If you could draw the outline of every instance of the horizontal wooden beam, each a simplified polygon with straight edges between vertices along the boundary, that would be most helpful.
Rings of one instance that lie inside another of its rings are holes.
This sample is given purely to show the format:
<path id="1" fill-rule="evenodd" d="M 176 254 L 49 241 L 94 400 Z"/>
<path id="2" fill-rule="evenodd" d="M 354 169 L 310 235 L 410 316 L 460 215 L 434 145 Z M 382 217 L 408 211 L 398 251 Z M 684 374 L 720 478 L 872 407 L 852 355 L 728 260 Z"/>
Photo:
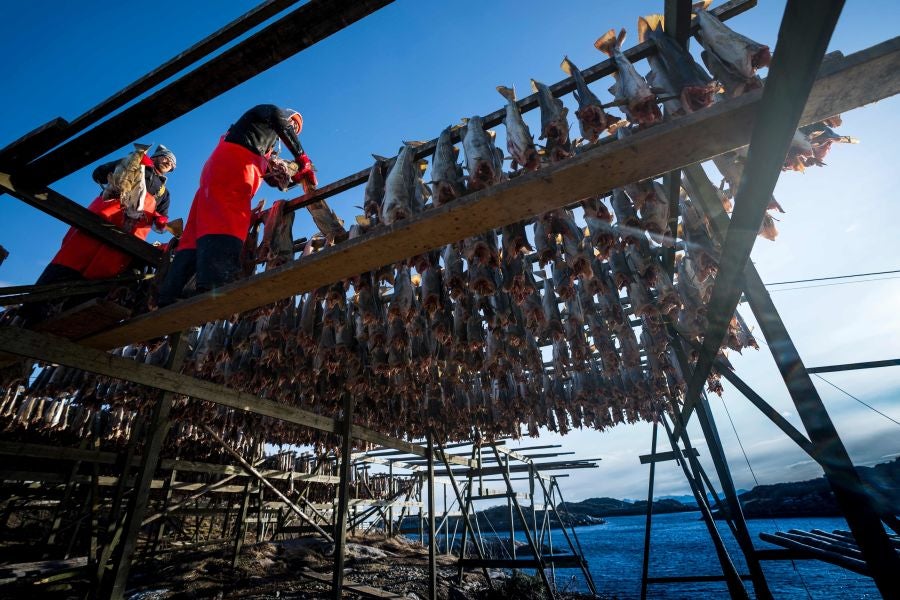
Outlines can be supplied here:
<path id="1" fill-rule="evenodd" d="M 208 382 L 162 368 L 133 361 L 79 345 L 63 338 L 12 327 L 0 327 L 0 351 L 75 368 L 202 400 L 312 428 L 333 434 L 341 430 L 335 419 L 231 389 L 223 385 Z M 379 444 L 422 456 L 427 450 L 415 444 L 396 439 L 363 426 L 353 425 L 352 434 L 354 438 Z M 453 457 L 456 464 L 469 465 L 469 461 Z"/>
<path id="2" fill-rule="evenodd" d="M 900 359 L 888 359 L 888 360 L 861 362 L 857 363 L 851 363 L 807 368 L 807 372 L 811 374 L 835 372 L 853 370 L 857 370 L 886 367 L 891 366 L 900 366 Z"/>
<path id="3" fill-rule="evenodd" d="M 659 452 L 654 455 L 643 455 L 639 456 L 640 464 L 648 464 L 654 462 L 663 462 L 673 460 L 677 457 L 674 451 L 668 451 L 664 452 Z M 691 453 L 686 450 L 682 450 L 682 455 L 686 458 L 692 455 L 699 458 L 699 451 L 695 448 L 691 448 Z"/>
<path id="4" fill-rule="evenodd" d="M 82 340 L 85 345 L 106 349 L 145 340 L 265 305 L 295 294 L 306 292 L 510 223 L 514 223 L 587 197 L 680 168 L 747 144 L 763 91 L 758 90 L 642 131 L 627 138 L 589 150 L 573 158 L 468 195 L 449 204 L 419 214 L 274 269 L 125 322 L 120 326 Z M 900 93 L 900 37 L 866 50 L 828 63 L 812 90 L 801 123 L 810 123 Z"/>

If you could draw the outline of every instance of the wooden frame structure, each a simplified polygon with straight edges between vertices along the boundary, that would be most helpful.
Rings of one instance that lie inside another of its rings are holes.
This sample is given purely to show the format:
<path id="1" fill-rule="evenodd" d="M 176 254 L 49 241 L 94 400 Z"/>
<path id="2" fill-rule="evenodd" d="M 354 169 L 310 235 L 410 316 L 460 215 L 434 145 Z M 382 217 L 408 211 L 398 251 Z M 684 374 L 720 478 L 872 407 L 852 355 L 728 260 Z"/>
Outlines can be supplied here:
<path id="1" fill-rule="evenodd" d="M 472 484 L 465 502 L 453 476 L 502 474 L 511 506 L 525 526 L 538 572 L 546 580 L 545 564 L 512 489 L 508 462 L 502 467 L 501 456 L 521 458 L 492 445 L 498 467 L 482 467 L 481 461 L 450 455 L 430 435 L 425 446 L 398 440 L 352 423 L 353 397 L 346 396 L 341 419 L 332 419 L 162 369 L 115 358 L 103 350 L 176 332 L 199 323 L 254 308 L 510 223 L 634 182 L 664 175 L 671 190 L 681 185 L 683 168 L 686 185 L 692 186 L 724 249 L 709 312 L 710 326 L 691 377 L 684 409 L 676 412 L 672 426 L 660 415 L 672 448 L 671 458 L 678 459 L 704 513 L 732 598 L 749 597 L 710 517 L 704 489 L 712 487 L 693 450 L 685 428 L 696 411 L 725 497 L 724 511 L 748 563 L 757 598 L 771 597 L 759 561 L 773 557 L 752 547 L 709 406 L 700 392 L 741 291 L 747 296 L 810 437 L 790 426 L 733 374 L 721 372 L 823 467 L 871 575 L 884 597 L 900 597 L 900 589 L 891 574 L 900 570 L 900 562 L 881 524 L 882 518 L 866 493 L 789 336 L 748 257 L 767 200 L 777 179 L 785 149 L 796 127 L 900 93 L 900 39 L 894 39 L 849 56 L 832 59 L 817 71 L 843 2 L 829 0 L 811 16 L 789 0 L 766 87 L 612 143 L 602 143 L 569 160 L 468 195 L 452 203 L 248 279 L 137 318 L 73 342 L 49 335 L 0 328 L 0 351 L 61 364 L 144 385 L 163 392 L 150 419 L 128 506 L 120 511 L 135 448 L 122 455 L 123 473 L 114 483 L 112 535 L 100 552 L 97 539 L 90 554 L 101 557 L 98 575 L 105 596 L 120 599 L 146 513 L 173 396 L 177 393 L 340 435 L 343 441 L 334 534 L 336 545 L 333 590 L 339 597 L 343 582 L 342 562 L 352 468 L 351 440 L 355 438 L 426 458 L 429 485 L 430 589 L 434 596 L 435 515 L 433 486 L 438 456 L 461 504 L 466 503 L 464 531 L 471 531 L 468 516 Z M 175 64 L 183 66 L 240 29 L 291 4 L 269 2 L 131 86 L 70 125 L 58 118 L 0 151 L 0 189 L 110 243 L 152 266 L 159 257 L 131 237 L 105 226 L 46 185 L 188 110 L 385 5 L 390 1 L 342 2 L 311 1 L 193 72 L 57 148 L 50 148 L 110 111 L 136 90 L 148 86 Z M 710 195 L 698 162 L 749 144 L 749 159 L 738 193 L 742 200 L 730 221 Z M 243 498 L 236 514 L 235 556 L 239 550 L 253 494 L 258 493 L 257 531 L 263 526 L 262 490 L 267 479 L 248 462 L 240 467 L 260 484 L 235 486 Z M 666 12 L 673 37 L 685 44 L 690 34 L 689 2 L 666 0 Z M 296 209 L 364 182 L 359 172 L 290 203 Z M 234 63 L 259 50 L 263 36 L 268 48 L 274 35 L 284 42 L 267 63 L 235 69 Z M 665 457 L 656 452 L 657 425 L 653 435 L 643 586 L 663 581 L 647 577 L 654 464 Z M 732 0 L 714 11 L 724 20 L 753 6 L 753 0 Z M 165 490 L 164 516 L 182 466 L 175 461 L 168 479 L 159 483 Z M 95 466 L 88 517 L 97 517 L 101 476 Z M 589 83 L 614 71 L 608 60 L 583 72 Z M 109 461 L 109 456 L 84 448 L 75 460 Z M 648 42 L 627 52 L 634 61 L 656 51 Z M 574 82 L 568 78 L 550 88 L 557 95 L 573 90 Z M 536 107 L 536 96 L 518 101 L 522 111 Z M 63 487 L 67 498 L 77 477 L 74 469 Z M 460 561 L 460 566 L 488 567 L 483 556 L 474 562 Z M 195 104 L 163 102 L 175 93 Z M 545 486 L 535 463 L 525 469 Z M 500 122 L 500 111 L 486 117 L 487 127 Z M 434 143 L 423 145 L 417 157 L 433 153 Z M 202 495 L 216 487 L 212 484 L 196 489 Z M 552 498 L 554 479 L 544 495 Z M 671 271 L 672 253 L 663 258 Z M 781 51 L 789 38 L 792 52 Z M 113 561 L 108 574 L 104 555 Z M 170 367 L 179 363 L 175 352 Z"/>

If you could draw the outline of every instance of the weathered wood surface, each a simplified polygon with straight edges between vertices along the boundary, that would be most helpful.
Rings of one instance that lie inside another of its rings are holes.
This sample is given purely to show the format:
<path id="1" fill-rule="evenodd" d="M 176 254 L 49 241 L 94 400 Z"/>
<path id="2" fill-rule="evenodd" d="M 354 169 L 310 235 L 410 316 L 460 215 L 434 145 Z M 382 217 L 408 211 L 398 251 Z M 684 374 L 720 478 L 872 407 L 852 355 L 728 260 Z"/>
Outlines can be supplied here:
<path id="1" fill-rule="evenodd" d="M 575 157 L 469 195 L 447 205 L 433 209 L 275 269 L 145 315 L 132 319 L 112 329 L 81 341 L 87 346 L 107 349 L 152 338 L 196 324 L 225 317 L 307 291 L 431 250 L 490 229 L 523 220 L 588 196 L 600 194 L 627 183 L 653 177 L 746 145 L 763 91 L 759 90 L 650 128 L 622 140 L 598 146 Z M 869 49 L 829 63 L 816 81 L 800 123 L 810 123 L 900 93 L 900 37 Z"/>

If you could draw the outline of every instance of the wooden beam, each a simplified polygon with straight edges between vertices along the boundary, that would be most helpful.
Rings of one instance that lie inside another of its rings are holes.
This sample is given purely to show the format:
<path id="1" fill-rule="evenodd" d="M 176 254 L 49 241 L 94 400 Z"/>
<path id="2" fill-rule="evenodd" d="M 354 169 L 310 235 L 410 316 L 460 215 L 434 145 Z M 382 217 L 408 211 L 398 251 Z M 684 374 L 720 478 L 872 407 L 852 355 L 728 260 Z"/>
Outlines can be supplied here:
<path id="1" fill-rule="evenodd" d="M 142 451 L 142 463 L 139 468 L 126 515 L 121 531 L 121 542 L 113 556 L 112 566 L 107 579 L 96 582 L 98 587 L 106 581 L 110 581 L 111 585 L 108 591 L 100 590 L 103 596 L 107 596 L 112 600 L 123 598 L 133 556 L 137 546 L 137 539 L 149 501 L 149 492 L 163 443 L 170 427 L 169 415 L 176 393 L 167 391 L 159 395 L 153 408 L 148 430 Z M 166 362 L 166 367 L 162 371 L 177 371 L 181 368 L 188 350 L 187 336 L 179 333 L 171 342 L 173 346 L 171 353 Z"/>
<path id="2" fill-rule="evenodd" d="M 336 510 L 334 538 L 334 567 L 332 581 L 332 596 L 339 600 L 342 596 L 342 589 L 344 581 L 344 567 L 346 536 L 350 487 L 350 474 L 352 462 L 352 442 L 350 434 L 354 404 L 354 399 L 352 394 L 345 392 L 342 399 L 343 411 L 343 426 L 342 430 L 339 496 Z"/>
<path id="3" fill-rule="evenodd" d="M 741 295 L 741 278 L 793 138 L 802 120 L 804 109 L 814 89 L 816 74 L 844 4 L 843 0 L 829 0 L 820 4 L 814 12 L 795 0 L 789 0 L 785 8 L 769 73 L 759 104 L 762 117 L 753 124 L 746 163 L 736 194 L 735 208 L 723 244 L 717 272 L 706 311 L 707 326 L 703 336 L 703 345 L 687 383 L 687 390 L 684 403 L 684 421 L 685 425 L 707 379 Z"/>
<path id="4" fill-rule="evenodd" d="M 311 0 L 289 14 L 211 59 L 186 75 L 106 120 L 74 139 L 28 164 L 18 176 L 24 181 L 40 182 L 46 185 L 78 170 L 179 117 L 388 4 L 393 0 Z"/>
<path id="5" fill-rule="evenodd" d="M 664 452 L 657 452 L 646 455 L 639 456 L 640 464 L 651 464 L 658 462 L 663 462 L 673 460 L 675 460 L 678 455 L 673 451 L 668 451 Z M 682 456 L 687 457 L 691 454 L 696 457 L 699 457 L 699 453 L 696 448 L 692 448 L 689 453 L 686 449 L 682 451 Z"/>
<path id="6" fill-rule="evenodd" d="M 308 411 L 281 404 L 224 386 L 177 373 L 163 368 L 144 364 L 88 348 L 55 336 L 12 327 L 0 327 L 0 351 L 72 367 L 207 401 L 331 433 L 339 432 L 334 419 Z M 397 448 L 409 453 L 425 456 L 427 451 L 420 446 L 396 439 L 363 426 L 354 425 L 352 434 L 355 438 Z M 451 456 L 453 463 L 468 466 L 468 461 Z"/>
<path id="7" fill-rule="evenodd" d="M 568 160 L 471 194 L 451 203 L 347 241 L 281 267 L 130 320 L 110 330 L 81 340 L 88 346 L 106 349 L 152 338 L 196 324 L 225 317 L 338 281 L 485 231 L 566 205 L 575 199 L 595 195 L 629 183 L 659 175 L 747 144 L 762 94 L 759 90 L 641 131 L 625 139 L 604 144 Z M 900 92 L 900 37 L 878 46 L 830 63 L 812 90 L 800 123 L 809 123 L 890 96 Z"/>
<path id="8" fill-rule="evenodd" d="M 49 188 L 14 184 L 8 173 L 0 172 L 0 192 L 6 192 L 37 209 L 100 240 L 122 251 L 145 264 L 156 267 L 161 260 L 162 252 L 150 244 L 116 227 L 76 202 Z"/>
<path id="9" fill-rule="evenodd" d="M 807 372 L 811 374 L 820 373 L 824 373 L 854 370 L 877 368 L 892 366 L 900 366 L 900 359 L 887 359 L 887 360 L 842 364 L 807 368 Z"/>

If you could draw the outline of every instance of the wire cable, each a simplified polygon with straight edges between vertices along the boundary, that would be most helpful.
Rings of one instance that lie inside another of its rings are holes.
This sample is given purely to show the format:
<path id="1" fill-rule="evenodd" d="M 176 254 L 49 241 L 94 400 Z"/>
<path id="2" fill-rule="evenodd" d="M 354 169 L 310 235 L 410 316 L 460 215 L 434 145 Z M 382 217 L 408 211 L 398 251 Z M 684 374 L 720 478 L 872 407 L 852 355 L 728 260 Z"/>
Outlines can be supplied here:
<path id="1" fill-rule="evenodd" d="M 763 285 L 770 286 L 812 282 L 829 280 L 851 278 L 858 277 L 900 273 L 900 269 L 892 270 L 879 272 L 861 273 L 835 276 L 823 277 L 798 280 L 769 283 Z"/>
<path id="2" fill-rule="evenodd" d="M 900 426 L 900 422 L 887 415 L 853 395 L 826 379 L 822 377 L 817 373 L 812 374 L 856 401 L 899 426 Z"/>
<path id="3" fill-rule="evenodd" d="M 798 286 L 796 287 L 768 290 L 770 294 L 780 292 L 794 290 L 810 289 L 813 288 L 828 287 L 851 284 L 882 281 L 896 279 L 900 278 L 900 276 L 895 277 L 884 277 L 872 279 L 837 282 L 805 286 Z"/>
<path id="4" fill-rule="evenodd" d="M 751 464 L 747 453 L 743 445 L 733 420 L 724 400 L 720 395 L 720 401 L 721 401 L 738 443 L 756 485 L 758 487 L 760 484 Z M 790 562 L 804 589 L 809 600 L 813 600 L 811 594 L 807 585 L 794 560 L 790 558 Z M 780 531 L 780 528 L 774 518 L 770 518 L 771 521 L 776 531 Z"/>

